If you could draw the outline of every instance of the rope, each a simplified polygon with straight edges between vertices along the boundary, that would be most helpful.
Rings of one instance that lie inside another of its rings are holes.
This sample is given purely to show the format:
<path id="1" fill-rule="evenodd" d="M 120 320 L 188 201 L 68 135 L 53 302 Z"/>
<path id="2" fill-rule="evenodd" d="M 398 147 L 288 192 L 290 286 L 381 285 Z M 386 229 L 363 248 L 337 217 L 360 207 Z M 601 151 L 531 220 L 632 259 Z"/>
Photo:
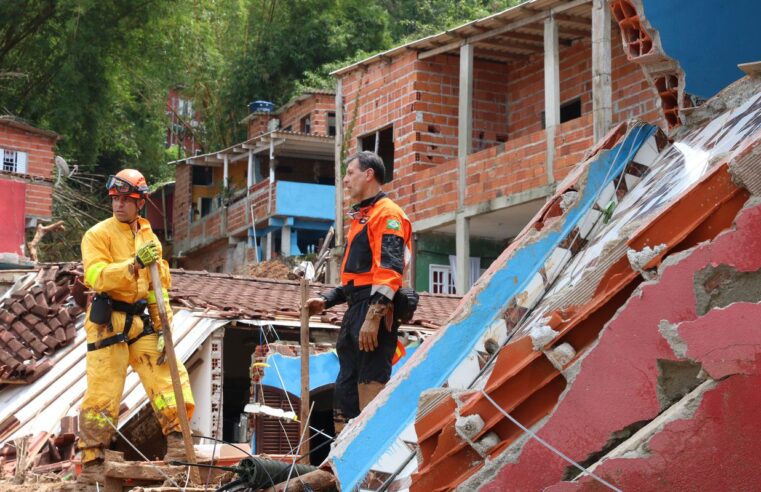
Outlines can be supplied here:
<path id="1" fill-rule="evenodd" d="M 581 471 L 583 473 L 590 476 L 597 481 L 609 489 L 618 492 L 622 492 L 621 490 L 593 473 L 560 451 L 531 430 L 524 426 L 498 405 L 485 391 L 481 390 L 482 395 L 501 413 L 513 423 L 552 452 Z"/>

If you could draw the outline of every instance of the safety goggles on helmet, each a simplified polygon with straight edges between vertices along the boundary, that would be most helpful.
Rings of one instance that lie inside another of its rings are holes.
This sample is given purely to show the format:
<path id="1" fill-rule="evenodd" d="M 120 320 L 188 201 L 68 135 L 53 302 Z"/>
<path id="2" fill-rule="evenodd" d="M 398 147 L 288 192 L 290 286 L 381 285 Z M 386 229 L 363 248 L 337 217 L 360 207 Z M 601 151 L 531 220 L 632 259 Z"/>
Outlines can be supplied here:
<path id="1" fill-rule="evenodd" d="M 110 194 L 129 195 L 137 195 L 144 196 L 149 190 L 146 185 L 135 186 L 131 183 L 115 175 L 110 175 L 106 183 L 106 187 Z"/>

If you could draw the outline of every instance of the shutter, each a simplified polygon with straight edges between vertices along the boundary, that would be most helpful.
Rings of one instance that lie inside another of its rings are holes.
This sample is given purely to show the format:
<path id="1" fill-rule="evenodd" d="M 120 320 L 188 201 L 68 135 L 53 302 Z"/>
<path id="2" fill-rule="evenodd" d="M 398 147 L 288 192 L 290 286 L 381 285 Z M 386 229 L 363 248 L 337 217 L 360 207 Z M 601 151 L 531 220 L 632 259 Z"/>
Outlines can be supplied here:
<path id="1" fill-rule="evenodd" d="M 4 149 L 0 148 L 0 171 L 4 171 Z"/>
<path id="2" fill-rule="evenodd" d="M 288 422 L 266 416 L 256 415 L 256 449 L 258 454 L 291 454 L 291 448 L 296 449 L 300 436 L 299 422 Z M 263 404 L 275 408 L 280 408 L 287 412 L 291 410 L 285 392 L 277 388 L 262 386 L 264 399 Z M 298 398 L 291 398 L 294 412 L 299 416 L 300 408 L 300 402 Z"/>
<path id="3" fill-rule="evenodd" d="M 27 153 L 18 151 L 16 154 L 16 172 L 20 174 L 27 174 Z"/>

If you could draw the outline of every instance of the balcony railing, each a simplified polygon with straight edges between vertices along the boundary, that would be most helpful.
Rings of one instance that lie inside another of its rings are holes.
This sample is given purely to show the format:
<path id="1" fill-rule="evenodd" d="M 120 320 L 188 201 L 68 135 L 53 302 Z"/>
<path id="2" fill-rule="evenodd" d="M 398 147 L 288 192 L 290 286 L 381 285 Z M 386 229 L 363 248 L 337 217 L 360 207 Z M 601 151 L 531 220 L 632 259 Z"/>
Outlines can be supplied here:
<path id="1" fill-rule="evenodd" d="M 273 217 L 291 217 L 310 220 L 331 221 L 335 218 L 335 186 L 283 181 L 276 181 L 271 184 L 268 178 L 252 186 L 247 195 L 239 197 L 233 196 L 233 201 L 190 223 L 188 238 L 177 238 L 177 251 L 186 251 L 195 250 L 209 245 L 225 237 L 245 237 L 253 222 L 258 228 L 269 226 L 269 219 Z"/>

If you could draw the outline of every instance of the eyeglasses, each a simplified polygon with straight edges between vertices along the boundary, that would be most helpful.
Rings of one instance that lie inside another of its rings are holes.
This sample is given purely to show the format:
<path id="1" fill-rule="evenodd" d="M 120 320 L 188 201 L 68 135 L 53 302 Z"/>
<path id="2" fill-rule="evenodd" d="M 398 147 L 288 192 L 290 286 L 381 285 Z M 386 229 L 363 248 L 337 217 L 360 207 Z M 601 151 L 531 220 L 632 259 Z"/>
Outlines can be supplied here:
<path id="1" fill-rule="evenodd" d="M 136 187 L 127 181 L 111 174 L 107 180 L 106 187 L 108 191 L 115 190 L 119 194 L 131 194 L 135 193 L 140 194 L 144 194 L 148 192 L 148 187 L 144 185 Z"/>

